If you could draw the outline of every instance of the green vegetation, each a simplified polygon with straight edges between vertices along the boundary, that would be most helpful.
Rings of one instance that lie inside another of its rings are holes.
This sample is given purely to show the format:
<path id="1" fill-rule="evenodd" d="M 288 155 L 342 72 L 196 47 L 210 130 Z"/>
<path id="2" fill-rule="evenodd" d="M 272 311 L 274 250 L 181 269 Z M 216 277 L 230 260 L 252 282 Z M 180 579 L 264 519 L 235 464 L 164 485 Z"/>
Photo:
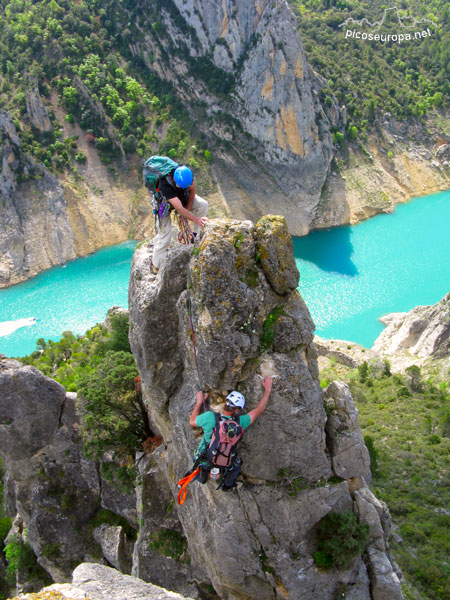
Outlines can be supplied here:
<path id="1" fill-rule="evenodd" d="M 78 177 L 77 164 L 86 162 L 86 156 L 77 148 L 77 136 L 62 137 L 62 125 L 54 114 L 62 108 L 67 123 L 79 125 L 85 133 L 87 142 L 96 146 L 103 161 L 109 163 L 127 153 L 143 157 L 150 154 L 167 152 L 178 160 L 186 162 L 202 172 L 198 180 L 208 183 L 207 166 L 211 159 L 211 152 L 193 141 L 194 130 L 168 84 L 161 82 L 140 57 L 130 51 L 130 40 L 136 42 L 144 36 L 134 25 L 140 20 L 140 9 L 131 2 L 84 0 L 74 3 L 64 0 L 1 0 L 0 25 L 2 32 L 0 43 L 0 96 L 2 107 L 11 113 L 22 142 L 22 149 L 54 172 L 69 169 Z M 27 95 L 32 87 L 36 86 L 49 111 L 51 131 L 42 133 L 33 126 L 27 115 Z M 158 22 L 150 23 L 159 17 L 158 6 L 148 6 L 145 22 L 146 33 L 158 36 Z"/>
<path id="2" fill-rule="evenodd" d="M 295 497 L 302 491 L 320 487 L 324 487 L 340 483 L 344 480 L 339 477 L 332 477 L 328 479 L 321 479 L 312 482 L 308 481 L 301 476 L 287 468 L 282 468 L 278 471 L 279 485 L 286 490 L 291 497 Z"/>
<path id="3" fill-rule="evenodd" d="M 11 535 L 8 543 L 5 548 L 5 555 L 8 562 L 8 566 L 6 570 L 7 582 L 10 586 L 14 586 L 16 582 L 16 571 L 27 571 L 27 580 L 32 581 L 42 581 L 44 585 L 48 585 L 52 582 L 50 577 L 46 571 L 38 565 L 36 557 L 29 543 L 24 541 L 17 535 Z"/>
<path id="4" fill-rule="evenodd" d="M 96 325 L 83 336 L 75 336 L 70 332 L 64 332 L 61 340 L 57 342 L 38 340 L 37 349 L 33 354 L 20 360 L 38 368 L 46 375 L 55 379 L 69 391 L 75 391 L 80 394 L 81 422 L 81 430 L 86 456 L 102 462 L 102 472 L 108 480 L 128 486 L 132 485 L 135 479 L 134 454 L 150 434 L 146 412 L 142 404 L 138 383 L 138 374 L 128 341 L 128 315 L 119 313 L 110 315 L 111 331 L 102 325 Z M 109 454 L 113 460 L 103 461 L 105 453 Z"/>
<path id="5" fill-rule="evenodd" d="M 272 347 L 274 339 L 275 333 L 275 326 L 276 322 L 284 313 L 284 306 L 280 306 L 273 309 L 265 320 L 262 327 L 262 331 L 260 337 L 259 355 L 267 351 Z"/>
<path id="6" fill-rule="evenodd" d="M 356 516 L 353 512 L 346 511 L 341 513 L 330 512 L 321 520 L 317 527 L 317 551 L 312 555 L 317 566 L 324 569 L 328 569 L 335 568 L 344 570 L 350 567 L 355 557 L 360 556 L 363 552 L 368 542 L 369 536 L 369 526 L 365 523 L 359 523 Z"/>
<path id="7" fill-rule="evenodd" d="M 103 524 L 111 526 L 121 526 L 130 540 L 135 541 L 137 537 L 137 533 L 135 529 L 130 525 L 126 519 L 106 509 L 99 509 L 92 518 L 89 523 L 92 530 L 93 530 Z"/>
<path id="8" fill-rule="evenodd" d="M 149 547 L 164 556 L 172 558 L 176 560 L 186 561 L 187 560 L 184 556 L 187 549 L 187 542 L 184 536 L 177 531 L 168 528 L 164 528 L 151 534 L 149 543 Z"/>
<path id="9" fill-rule="evenodd" d="M 450 572 L 447 558 L 450 553 L 450 515 L 448 509 L 450 502 L 449 458 L 450 454 L 450 395 L 447 381 L 442 381 L 438 375 L 424 376 L 417 366 L 409 367 L 404 374 L 390 374 L 389 365 L 364 364 L 353 371 L 333 363 L 321 372 L 321 378 L 328 382 L 334 379 L 347 379 L 359 411 L 360 425 L 369 450 L 373 479 L 371 487 L 376 496 L 387 503 L 394 523 L 394 536 L 391 542 L 394 555 L 408 582 L 414 586 L 414 594 L 410 597 L 425 600 L 442 600 L 450 595 Z"/>
<path id="10" fill-rule="evenodd" d="M 0 552 L 4 561 L 6 560 L 4 543 L 12 524 L 12 519 L 6 516 L 4 505 L 4 471 L 1 459 L 0 460 Z M 8 597 L 8 584 L 0 576 L 0 600 L 3 600 Z"/>
<path id="11" fill-rule="evenodd" d="M 349 16 L 358 21 L 366 17 L 371 23 L 380 20 L 384 9 L 394 6 L 378 0 L 360 2 L 356 0 L 290 0 L 290 4 L 298 16 L 298 25 L 307 57 L 317 72 L 328 80 L 328 84 L 319 93 L 325 108 L 332 103 L 333 93 L 341 106 L 346 105 L 349 123 L 345 132 L 334 131 L 334 142 L 342 144 L 344 132 L 348 139 L 364 138 L 378 116 L 387 111 L 400 121 L 420 117 L 441 107 L 448 107 L 450 103 L 450 7 L 447 0 L 402 0 L 394 5 L 399 8 L 401 18 L 427 18 L 437 24 L 418 25 L 413 31 L 430 27 L 431 35 L 419 40 L 400 43 L 390 42 L 382 43 L 344 37 L 347 27 L 339 27 Z M 395 14 L 390 12 L 385 26 L 380 32 L 400 33 Z M 370 31 L 363 26 L 349 23 L 348 30 Z"/>

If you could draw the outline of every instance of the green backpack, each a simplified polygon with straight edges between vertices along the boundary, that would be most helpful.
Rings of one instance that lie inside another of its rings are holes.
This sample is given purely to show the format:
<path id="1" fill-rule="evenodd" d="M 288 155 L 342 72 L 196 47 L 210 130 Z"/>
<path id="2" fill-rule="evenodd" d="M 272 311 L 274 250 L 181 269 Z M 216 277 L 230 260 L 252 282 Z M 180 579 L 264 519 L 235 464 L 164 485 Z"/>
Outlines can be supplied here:
<path id="1" fill-rule="evenodd" d="M 167 157 L 154 155 L 148 158 L 144 163 L 143 172 L 144 182 L 146 187 L 155 192 L 156 185 L 159 180 L 169 174 L 169 173 L 180 165 Z"/>

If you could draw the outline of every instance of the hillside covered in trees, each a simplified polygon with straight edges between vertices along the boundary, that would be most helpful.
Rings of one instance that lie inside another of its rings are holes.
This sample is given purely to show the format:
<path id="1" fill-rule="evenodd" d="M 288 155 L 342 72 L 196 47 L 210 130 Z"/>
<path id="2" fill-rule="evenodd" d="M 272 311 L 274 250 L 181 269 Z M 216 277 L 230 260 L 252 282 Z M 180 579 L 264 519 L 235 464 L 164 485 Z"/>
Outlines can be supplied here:
<path id="1" fill-rule="evenodd" d="M 445 0 L 404 0 L 388 5 L 381 0 L 369 2 L 359 2 L 355 0 L 289 0 L 296 15 L 308 59 L 317 71 L 328 80 L 328 88 L 322 90 L 324 102 L 329 102 L 333 93 L 346 108 L 349 116 L 348 133 L 349 137 L 356 137 L 357 133 L 353 127 L 364 134 L 374 127 L 376 116 L 388 112 L 399 121 L 413 120 L 431 116 L 437 109 L 448 109 L 450 101 L 450 7 Z M 346 30 L 363 32 L 399 34 L 421 32 L 428 27 L 431 35 L 408 41 L 396 42 L 366 41 L 346 36 Z M 382 27 L 378 29 L 360 23 L 364 18 L 372 24 L 383 19 L 385 9 L 389 9 Z M 350 17 L 357 23 L 349 22 L 343 25 Z M 414 19 L 419 22 L 414 26 Z"/>

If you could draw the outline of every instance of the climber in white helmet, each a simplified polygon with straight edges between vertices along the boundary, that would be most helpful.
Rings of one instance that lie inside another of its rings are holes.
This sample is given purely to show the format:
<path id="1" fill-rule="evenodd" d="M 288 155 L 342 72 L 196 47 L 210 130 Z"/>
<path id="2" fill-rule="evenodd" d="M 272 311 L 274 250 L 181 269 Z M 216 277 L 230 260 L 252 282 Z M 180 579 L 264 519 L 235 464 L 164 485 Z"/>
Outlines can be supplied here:
<path id="1" fill-rule="evenodd" d="M 236 488 L 236 479 L 241 469 L 242 462 L 237 453 L 237 444 L 244 432 L 265 410 L 268 402 L 272 387 L 272 377 L 263 377 L 262 382 L 264 392 L 256 408 L 243 415 L 239 415 L 245 406 L 245 399 L 241 392 L 235 391 L 230 392 L 226 398 L 225 405 L 220 414 L 210 410 L 200 414 L 201 409 L 208 395 L 201 391 L 197 392 L 197 397 L 195 405 L 190 417 L 190 426 L 195 427 L 201 427 L 204 434 L 194 456 L 194 465 L 193 470 L 199 465 L 200 471 L 196 479 L 204 484 L 212 469 L 217 469 L 220 474 L 219 488 L 225 491 Z"/>

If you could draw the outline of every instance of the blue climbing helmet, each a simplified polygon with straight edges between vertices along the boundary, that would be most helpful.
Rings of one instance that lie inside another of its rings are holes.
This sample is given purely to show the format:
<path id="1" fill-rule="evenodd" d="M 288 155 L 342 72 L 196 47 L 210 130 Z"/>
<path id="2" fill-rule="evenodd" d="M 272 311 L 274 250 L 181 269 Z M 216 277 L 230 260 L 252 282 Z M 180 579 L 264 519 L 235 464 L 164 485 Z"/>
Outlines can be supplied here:
<path id="1" fill-rule="evenodd" d="M 181 165 L 175 169 L 173 177 L 176 185 L 183 189 L 189 188 L 191 185 L 194 179 L 192 171 L 185 165 Z"/>

